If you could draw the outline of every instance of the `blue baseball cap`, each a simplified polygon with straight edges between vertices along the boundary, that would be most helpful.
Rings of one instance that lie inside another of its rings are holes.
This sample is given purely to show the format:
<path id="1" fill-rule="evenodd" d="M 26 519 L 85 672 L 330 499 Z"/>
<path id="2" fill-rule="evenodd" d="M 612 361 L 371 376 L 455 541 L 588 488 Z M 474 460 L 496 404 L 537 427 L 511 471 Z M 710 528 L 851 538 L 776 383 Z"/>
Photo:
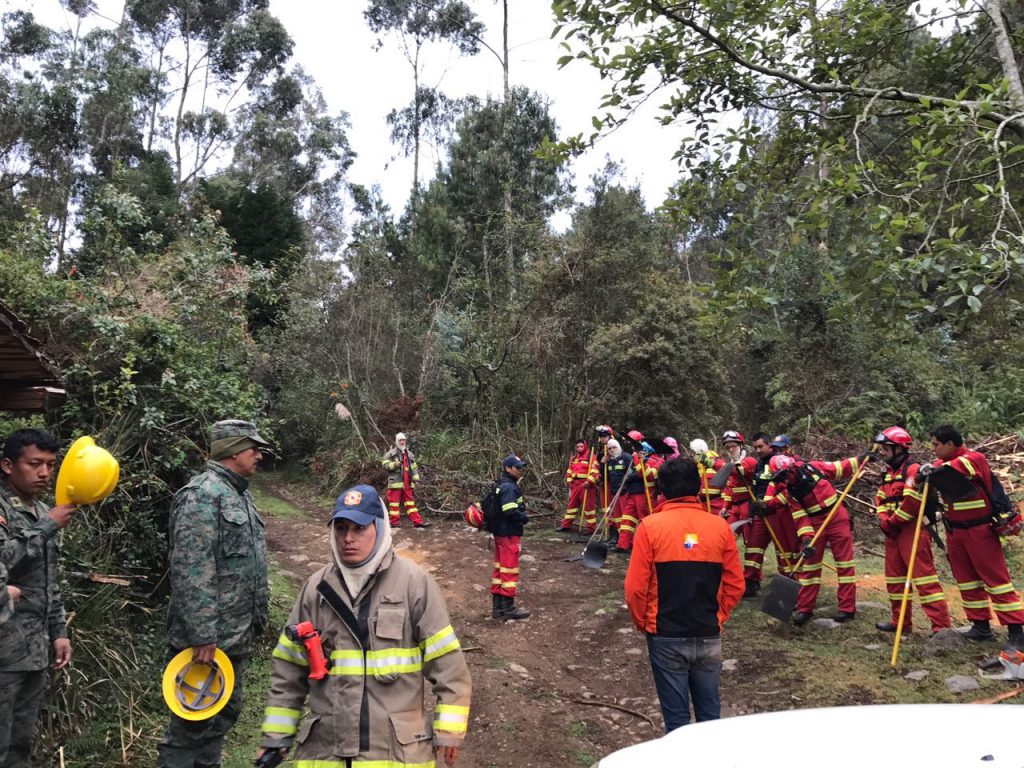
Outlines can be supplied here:
<path id="1" fill-rule="evenodd" d="M 377 519 L 383 519 L 384 513 L 378 493 L 371 485 L 356 485 L 339 495 L 336 502 L 331 520 L 348 519 L 360 526 L 366 526 L 372 524 Z"/>
<path id="2" fill-rule="evenodd" d="M 517 455 L 513 453 L 506 457 L 503 461 L 502 466 L 506 468 L 514 467 L 522 469 L 526 466 L 526 462 Z"/>
<path id="3" fill-rule="evenodd" d="M 791 440 L 787 434 L 779 434 L 770 443 L 771 447 L 780 448 L 790 447 L 791 443 Z"/>

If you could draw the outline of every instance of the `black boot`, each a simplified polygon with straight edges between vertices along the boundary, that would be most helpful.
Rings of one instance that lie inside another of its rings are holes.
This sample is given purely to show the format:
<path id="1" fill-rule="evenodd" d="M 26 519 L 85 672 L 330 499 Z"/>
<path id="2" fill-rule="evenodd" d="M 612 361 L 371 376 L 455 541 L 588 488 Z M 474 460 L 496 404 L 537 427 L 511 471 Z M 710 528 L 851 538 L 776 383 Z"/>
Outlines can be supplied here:
<path id="1" fill-rule="evenodd" d="M 798 612 L 793 614 L 792 619 L 792 623 L 797 626 L 801 626 L 807 623 L 813 616 L 813 611 L 808 611 L 806 612 Z"/>
<path id="2" fill-rule="evenodd" d="M 845 623 L 843 622 L 854 620 L 856 616 L 856 612 L 844 611 L 839 610 L 833 617 L 833 620 L 839 623 Z"/>
<path id="3" fill-rule="evenodd" d="M 604 542 L 610 547 L 614 547 L 618 539 L 618 530 L 613 526 L 609 526 L 608 537 Z"/>
<path id="4" fill-rule="evenodd" d="M 875 624 L 877 630 L 884 632 L 895 633 L 897 628 L 896 624 L 891 621 L 884 622 L 880 621 Z M 909 631 L 905 629 L 904 633 L 905 634 Z"/>
<path id="5" fill-rule="evenodd" d="M 515 598 L 511 597 L 505 597 L 503 618 L 507 620 L 517 620 L 526 619 L 530 616 L 529 612 L 516 607 L 515 602 Z"/>
<path id="6" fill-rule="evenodd" d="M 971 629 L 964 634 L 965 638 L 975 641 L 990 641 L 996 639 L 988 620 L 973 620 Z"/>
<path id="7" fill-rule="evenodd" d="M 751 579 L 746 579 L 745 582 L 746 587 L 743 595 L 743 599 L 752 599 L 757 597 L 760 585 L 758 581 Z"/>
<path id="8" fill-rule="evenodd" d="M 1018 624 L 1012 624 L 1007 626 L 1009 635 L 1008 640 L 1008 644 L 1018 651 L 1024 652 L 1024 625 Z"/>
<path id="9" fill-rule="evenodd" d="M 504 612 L 504 597 L 498 594 L 492 594 L 492 618 L 496 619 L 503 618 Z"/>

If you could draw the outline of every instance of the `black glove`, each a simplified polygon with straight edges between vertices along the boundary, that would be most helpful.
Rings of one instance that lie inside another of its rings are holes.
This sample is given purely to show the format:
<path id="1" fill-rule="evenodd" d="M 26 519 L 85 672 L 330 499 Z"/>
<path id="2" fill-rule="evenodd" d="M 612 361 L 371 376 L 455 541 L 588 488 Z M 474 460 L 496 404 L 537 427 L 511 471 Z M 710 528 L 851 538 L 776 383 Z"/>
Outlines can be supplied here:
<path id="1" fill-rule="evenodd" d="M 801 553 L 804 559 L 812 559 L 815 555 L 815 548 L 811 546 L 811 540 L 806 540 L 802 545 Z"/>
<path id="2" fill-rule="evenodd" d="M 923 465 L 918 469 L 917 475 L 923 479 L 928 477 L 936 472 L 940 468 L 930 464 Z"/>
<path id="3" fill-rule="evenodd" d="M 861 463 L 866 463 L 870 461 L 875 458 L 875 453 L 871 451 L 867 451 L 859 457 Z"/>
<path id="4" fill-rule="evenodd" d="M 767 504 L 762 500 L 755 500 L 751 502 L 750 507 L 751 515 L 757 517 L 761 517 L 763 518 L 767 516 Z"/>

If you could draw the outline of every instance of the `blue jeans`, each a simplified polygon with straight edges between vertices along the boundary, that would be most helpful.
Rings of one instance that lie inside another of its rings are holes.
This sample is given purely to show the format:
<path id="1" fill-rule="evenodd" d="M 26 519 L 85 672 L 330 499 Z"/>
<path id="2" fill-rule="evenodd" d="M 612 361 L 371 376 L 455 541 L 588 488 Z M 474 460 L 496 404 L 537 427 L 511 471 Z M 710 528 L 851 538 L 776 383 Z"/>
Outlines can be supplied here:
<path id="1" fill-rule="evenodd" d="M 648 634 L 647 643 L 652 671 L 667 733 L 690 722 L 690 700 L 692 699 L 696 722 L 720 719 L 720 697 L 719 688 L 722 660 L 721 638 L 678 638 L 653 635 Z"/>

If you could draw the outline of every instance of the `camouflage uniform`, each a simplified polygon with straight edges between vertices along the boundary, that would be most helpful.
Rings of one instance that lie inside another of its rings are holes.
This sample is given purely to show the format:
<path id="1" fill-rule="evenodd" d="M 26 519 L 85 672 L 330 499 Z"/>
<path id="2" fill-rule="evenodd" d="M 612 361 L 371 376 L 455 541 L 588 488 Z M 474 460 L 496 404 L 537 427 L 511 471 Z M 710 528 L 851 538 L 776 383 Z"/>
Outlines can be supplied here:
<path id="1" fill-rule="evenodd" d="M 0 481 L 0 562 L 7 571 L 7 583 L 20 588 L 22 592 L 17 609 L 12 612 L 5 584 L 4 590 L 9 617 L 0 627 L 0 768 L 22 768 L 28 764 L 35 724 L 47 682 L 47 671 L 53 641 L 67 636 L 65 615 L 58 579 L 57 524 L 49 517 L 47 504 L 37 501 L 29 508 L 5 482 Z M 0 620 L 6 610 L 0 603 Z"/>
<path id="2" fill-rule="evenodd" d="M 235 673 L 235 687 L 229 703 L 216 715 L 206 720 L 187 721 L 172 715 L 168 729 L 158 745 L 158 768 L 204 768 L 220 765 L 223 740 L 241 713 L 243 698 L 243 677 L 253 638 L 267 626 L 269 601 L 264 525 L 256 510 L 246 479 L 216 461 L 209 461 L 204 472 L 192 478 L 175 496 L 169 520 L 171 598 L 168 619 L 168 659 L 183 649 L 215 643 L 231 659 Z M 266 444 L 248 422 L 219 422 L 214 427 L 214 446 L 240 430 L 250 429 L 254 444 Z"/>

